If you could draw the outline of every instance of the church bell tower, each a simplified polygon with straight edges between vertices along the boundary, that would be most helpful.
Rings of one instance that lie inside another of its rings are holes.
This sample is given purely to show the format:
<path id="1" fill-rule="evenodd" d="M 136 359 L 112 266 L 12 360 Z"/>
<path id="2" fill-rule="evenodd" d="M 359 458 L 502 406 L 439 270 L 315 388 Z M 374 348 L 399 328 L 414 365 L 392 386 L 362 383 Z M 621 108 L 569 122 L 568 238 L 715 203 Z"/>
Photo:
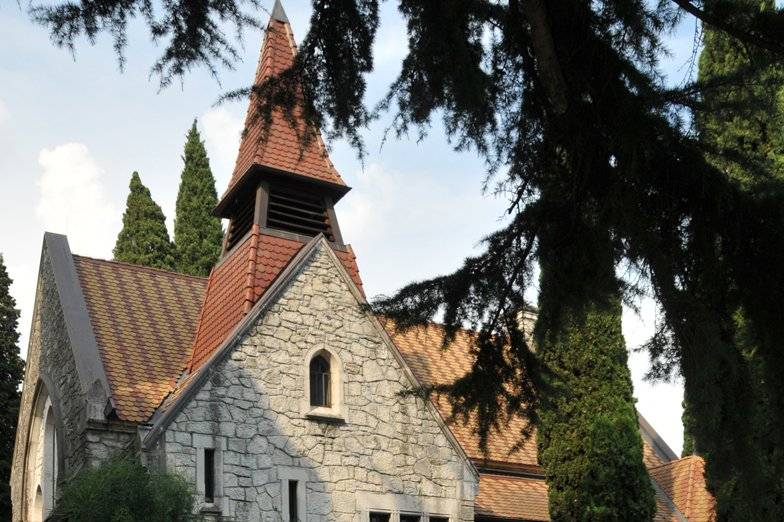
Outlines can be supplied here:
<path id="1" fill-rule="evenodd" d="M 225 340 L 301 248 L 319 234 L 323 234 L 361 292 L 362 284 L 353 251 L 343 240 L 333 205 L 351 189 L 344 182 L 328 157 L 319 129 L 307 127 L 302 116 L 303 99 L 297 99 L 289 114 L 275 107 L 269 119 L 254 116 L 254 104 L 257 100 L 252 93 L 236 163 L 229 185 L 214 212 L 229 222 L 225 236 L 220 260 L 211 271 L 196 333 L 189 370 L 196 371 Z M 287 16 L 278 0 L 274 5 L 263 43 L 254 82 L 260 85 L 290 68 L 294 62 L 297 50 Z"/>

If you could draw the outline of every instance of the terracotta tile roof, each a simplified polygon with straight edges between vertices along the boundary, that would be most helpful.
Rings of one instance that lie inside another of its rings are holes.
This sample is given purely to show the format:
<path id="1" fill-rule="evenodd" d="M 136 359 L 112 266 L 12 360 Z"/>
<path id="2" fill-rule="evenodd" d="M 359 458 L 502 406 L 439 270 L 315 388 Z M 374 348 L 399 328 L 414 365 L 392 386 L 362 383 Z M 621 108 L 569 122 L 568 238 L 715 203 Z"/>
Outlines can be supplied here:
<path id="1" fill-rule="evenodd" d="M 715 500 L 707 488 L 704 476 L 704 460 L 697 456 L 690 456 L 669 462 L 649 470 L 651 475 L 667 494 L 677 507 L 690 522 L 707 522 L 715 520 Z"/>
<path id="2" fill-rule="evenodd" d="M 270 125 L 265 129 L 266 121 L 255 114 L 254 103 L 250 103 L 246 117 L 245 127 L 238 155 L 227 193 L 250 168 L 255 165 L 297 174 L 340 185 L 346 185 L 329 159 L 319 130 L 306 128 L 302 121 L 303 108 L 301 100 L 292 110 L 292 117 L 297 122 L 294 127 L 281 109 L 272 110 Z M 287 70 L 293 63 L 297 51 L 290 25 L 273 17 L 269 22 L 258 63 L 254 84 L 259 85 Z M 305 140 L 305 135 L 309 135 L 313 139 Z"/>
<path id="3" fill-rule="evenodd" d="M 548 496 L 548 490 L 546 482 L 542 479 L 489 474 L 480 474 L 479 490 L 475 502 L 476 516 L 531 521 L 549 521 Z"/>
<path id="4" fill-rule="evenodd" d="M 406 331 L 396 331 L 392 323 L 386 321 L 385 328 L 419 381 L 424 385 L 449 384 L 466 374 L 471 368 L 474 358 L 472 351 L 472 334 L 467 331 L 461 331 L 447 349 L 442 349 L 444 331 L 440 325 L 432 324 L 426 327 L 412 328 Z M 450 424 L 450 428 L 470 458 L 480 462 L 489 461 L 518 465 L 526 467 L 538 467 L 536 440 L 534 434 L 525 440 L 516 448 L 520 440 L 520 434 L 528 425 L 527 421 L 517 416 L 510 419 L 503 431 L 491 433 L 486 456 L 482 451 L 479 444 L 479 438 L 475 431 L 476 426 L 475 417 L 471 416 L 465 424 L 455 422 Z M 448 400 L 435 398 L 434 402 L 444 419 L 449 419 L 452 413 Z"/>
<path id="5" fill-rule="evenodd" d="M 475 501 L 476 517 L 481 518 L 508 519 L 531 521 L 549 521 L 548 487 L 544 478 L 532 478 L 490 474 L 482 473 L 480 477 L 479 490 Z M 654 522 L 679 522 L 683 521 L 672 508 L 670 503 L 661 493 L 656 492 L 656 512 Z M 687 520 L 700 522 L 707 519 L 692 519 Z"/>
<path id="6" fill-rule="evenodd" d="M 147 421 L 163 398 L 173 387 L 188 359 L 206 279 L 123 263 L 73 256 L 93 329 L 116 406 L 116 412 L 120 419 L 135 422 Z"/>
<path id="7" fill-rule="evenodd" d="M 189 367 L 191 371 L 196 371 L 210 357 L 253 306 L 287 264 L 305 244 L 299 241 L 260 233 L 259 227 L 255 224 L 250 234 L 231 252 L 229 256 L 213 269 L 210 275 L 198 324 Z M 335 253 L 361 291 L 362 285 L 355 256 L 348 246 L 346 251 L 336 249 Z"/>

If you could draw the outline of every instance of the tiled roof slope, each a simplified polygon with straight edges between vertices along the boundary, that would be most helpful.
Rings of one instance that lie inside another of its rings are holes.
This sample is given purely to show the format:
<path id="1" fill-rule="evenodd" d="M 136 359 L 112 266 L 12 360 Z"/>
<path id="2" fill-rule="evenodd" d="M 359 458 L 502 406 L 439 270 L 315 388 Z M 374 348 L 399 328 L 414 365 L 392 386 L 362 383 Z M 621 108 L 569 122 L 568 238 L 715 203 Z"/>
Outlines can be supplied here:
<path id="1" fill-rule="evenodd" d="M 550 521 L 549 513 L 548 488 L 544 479 L 482 473 L 480 477 L 479 489 L 475 502 L 476 514 L 478 518 L 484 518 L 532 521 Z M 661 492 L 656 492 L 656 512 L 654 522 L 684 522 L 673 509 L 665 496 Z"/>
<path id="2" fill-rule="evenodd" d="M 73 256 L 93 329 L 116 406 L 116 413 L 120 419 L 135 422 L 146 421 L 175 383 L 190 355 L 190 348 L 206 279 L 123 263 Z"/>
<path id="3" fill-rule="evenodd" d="M 698 456 L 691 456 L 669 462 L 649 470 L 651 475 L 672 500 L 677 507 L 690 522 L 709 522 L 715 520 L 715 500 L 707 488 L 704 476 L 704 460 Z"/>
<path id="4" fill-rule="evenodd" d="M 476 516 L 531 521 L 550 521 L 549 517 L 547 485 L 543 479 L 517 477 L 505 475 L 481 474 L 478 493 L 475 502 Z"/>
<path id="5" fill-rule="evenodd" d="M 191 371 L 197 370 L 221 344 L 294 256 L 305 244 L 299 241 L 260 233 L 259 227 L 255 224 L 252 231 L 238 247 L 221 263 L 214 268 L 210 276 L 198 324 L 198 328 L 193 345 L 192 356 L 189 366 Z M 362 285 L 355 256 L 348 246 L 346 251 L 335 249 L 335 253 L 361 291 Z"/>
<path id="6" fill-rule="evenodd" d="M 292 114 L 294 121 L 298 122 L 294 128 L 281 109 L 272 110 L 270 125 L 265 129 L 267 122 L 256 114 L 252 97 L 246 117 L 245 128 L 235 166 L 227 192 L 232 188 L 243 175 L 254 165 L 302 175 L 319 180 L 341 185 L 346 185 L 329 159 L 319 129 L 310 129 L 301 123 L 303 111 L 301 101 L 293 107 Z M 297 51 L 290 25 L 284 18 L 272 17 L 269 22 L 258 63 L 254 84 L 259 85 L 287 70 L 293 63 Z M 303 139 L 307 134 L 312 139 Z"/>
<path id="7" fill-rule="evenodd" d="M 447 349 L 442 349 L 443 329 L 440 325 L 432 324 L 425 327 L 412 328 L 405 331 L 396 331 L 392 322 L 384 322 L 385 328 L 419 381 L 425 385 L 449 384 L 466 374 L 471 368 L 474 358 L 472 351 L 472 339 L 469 332 L 461 330 Z M 528 467 L 538 467 L 536 441 L 535 436 L 528 437 L 516 450 L 516 446 L 520 441 L 520 434 L 528 425 L 521 417 L 512 417 L 503 432 L 495 432 L 491 434 L 487 454 L 482 453 L 479 443 L 479 437 L 475 434 L 476 423 L 472 415 L 466 424 L 451 422 L 450 427 L 469 457 L 477 461 L 485 461 L 500 462 Z M 435 398 L 434 401 L 444 419 L 449 419 L 452 413 L 448 400 Z"/>

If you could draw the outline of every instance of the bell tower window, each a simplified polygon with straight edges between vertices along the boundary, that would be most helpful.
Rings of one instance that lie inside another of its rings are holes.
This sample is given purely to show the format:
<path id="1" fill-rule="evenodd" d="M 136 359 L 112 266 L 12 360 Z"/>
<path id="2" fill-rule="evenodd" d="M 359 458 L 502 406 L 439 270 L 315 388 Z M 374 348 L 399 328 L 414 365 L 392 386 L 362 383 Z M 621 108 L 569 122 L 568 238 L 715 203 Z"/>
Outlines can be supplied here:
<path id="1" fill-rule="evenodd" d="M 304 184 L 282 183 L 278 183 L 270 185 L 266 221 L 266 227 L 305 236 L 314 236 L 322 232 L 328 240 L 334 242 L 336 241 L 336 223 L 330 200 L 317 190 Z"/>
<path id="2" fill-rule="evenodd" d="M 229 251 L 241 241 L 250 230 L 254 222 L 254 216 L 256 204 L 256 191 L 249 190 L 237 196 L 237 203 L 234 208 L 236 209 L 230 220 L 226 238 L 225 251 Z"/>

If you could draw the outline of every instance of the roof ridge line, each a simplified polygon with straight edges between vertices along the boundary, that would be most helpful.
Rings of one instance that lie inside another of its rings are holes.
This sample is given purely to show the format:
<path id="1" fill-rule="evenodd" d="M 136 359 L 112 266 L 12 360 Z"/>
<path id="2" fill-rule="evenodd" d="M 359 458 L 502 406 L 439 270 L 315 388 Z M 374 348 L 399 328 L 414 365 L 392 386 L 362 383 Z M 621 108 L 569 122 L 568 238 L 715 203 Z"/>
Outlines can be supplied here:
<path id="1" fill-rule="evenodd" d="M 154 267 L 116 260 L 112 260 L 77 254 L 72 254 L 73 257 L 78 258 L 87 259 L 100 262 L 124 266 L 135 269 L 158 272 L 179 277 L 190 278 L 207 281 L 209 276 L 200 276 Z"/>
<path id="2" fill-rule="evenodd" d="M 243 315 L 247 315 L 253 307 L 255 300 L 255 288 L 256 270 L 258 251 L 258 247 L 260 232 L 260 228 L 258 224 L 254 223 L 251 228 L 250 243 L 246 267 L 243 311 Z"/>

